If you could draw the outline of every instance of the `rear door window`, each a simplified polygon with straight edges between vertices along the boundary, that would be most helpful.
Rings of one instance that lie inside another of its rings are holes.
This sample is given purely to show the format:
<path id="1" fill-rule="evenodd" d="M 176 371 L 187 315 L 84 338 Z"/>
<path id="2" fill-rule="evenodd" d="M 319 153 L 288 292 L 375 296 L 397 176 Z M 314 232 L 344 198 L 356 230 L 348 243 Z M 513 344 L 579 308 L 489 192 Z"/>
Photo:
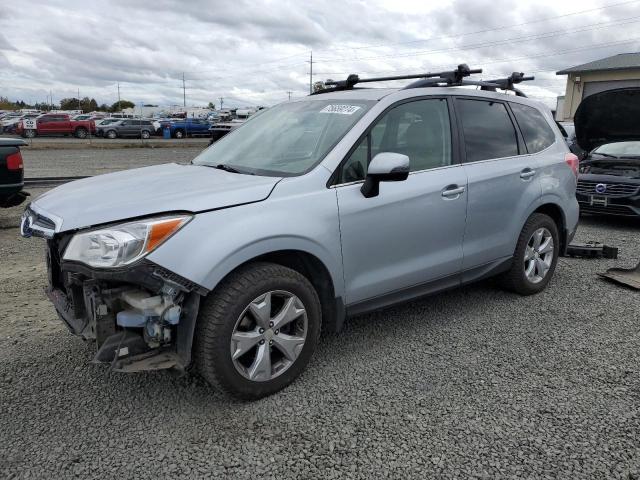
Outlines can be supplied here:
<path id="1" fill-rule="evenodd" d="M 456 103 L 456 109 L 461 120 L 466 154 L 466 162 L 471 162 L 483 160 L 515 156 L 519 154 L 517 134 L 506 107 L 503 103 L 485 100 L 465 99 L 457 98 Z"/>
<path id="2" fill-rule="evenodd" d="M 511 107 L 525 142 L 527 149 L 529 153 L 537 153 L 547 148 L 555 142 L 555 135 L 541 112 L 533 107 L 517 103 L 510 103 Z"/>

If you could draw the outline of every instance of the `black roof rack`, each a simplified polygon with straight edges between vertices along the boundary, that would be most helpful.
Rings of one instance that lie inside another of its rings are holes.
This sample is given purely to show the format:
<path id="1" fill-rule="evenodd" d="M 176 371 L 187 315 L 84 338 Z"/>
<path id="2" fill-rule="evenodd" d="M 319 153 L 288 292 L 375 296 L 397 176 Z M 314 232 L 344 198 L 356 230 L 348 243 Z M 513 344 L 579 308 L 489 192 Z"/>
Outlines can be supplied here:
<path id="1" fill-rule="evenodd" d="M 508 78 L 483 81 L 467 80 L 464 79 L 472 74 L 482 73 L 482 69 L 471 69 L 465 64 L 460 64 L 455 70 L 442 72 L 405 75 L 370 78 L 361 79 L 358 75 L 354 74 L 349 75 L 346 80 L 335 81 L 331 80 L 327 80 L 324 84 L 330 87 L 311 93 L 318 94 L 353 89 L 355 85 L 362 83 L 391 81 L 409 79 L 420 79 L 403 88 L 405 89 L 444 86 L 479 86 L 482 90 L 493 91 L 497 89 L 514 91 L 517 96 L 527 97 L 524 93 L 513 86 L 523 81 L 534 80 L 533 76 L 527 77 L 521 72 L 514 72 Z"/>

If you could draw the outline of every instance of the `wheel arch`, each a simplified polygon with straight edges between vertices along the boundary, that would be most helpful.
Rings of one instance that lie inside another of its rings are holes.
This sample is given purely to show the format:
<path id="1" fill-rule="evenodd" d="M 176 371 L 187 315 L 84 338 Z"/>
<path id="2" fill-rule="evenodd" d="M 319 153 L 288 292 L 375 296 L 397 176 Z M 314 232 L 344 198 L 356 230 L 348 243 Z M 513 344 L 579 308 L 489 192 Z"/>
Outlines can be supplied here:
<path id="1" fill-rule="evenodd" d="M 566 244 L 567 238 L 566 218 L 563 210 L 557 203 L 551 202 L 547 202 L 542 204 L 530 213 L 539 213 L 544 214 L 552 218 L 558 227 L 558 232 L 560 236 L 560 252 L 564 252 L 567 246 Z"/>
<path id="2" fill-rule="evenodd" d="M 321 305 L 323 316 L 323 331 L 339 332 L 344 321 L 345 311 L 342 296 L 337 288 L 329 268 L 318 256 L 304 249 L 296 248 L 287 248 L 285 249 L 277 249 L 258 254 L 243 260 L 227 271 L 217 284 L 239 269 L 256 262 L 268 262 L 284 266 L 300 273 L 311 283 L 318 295 Z"/>

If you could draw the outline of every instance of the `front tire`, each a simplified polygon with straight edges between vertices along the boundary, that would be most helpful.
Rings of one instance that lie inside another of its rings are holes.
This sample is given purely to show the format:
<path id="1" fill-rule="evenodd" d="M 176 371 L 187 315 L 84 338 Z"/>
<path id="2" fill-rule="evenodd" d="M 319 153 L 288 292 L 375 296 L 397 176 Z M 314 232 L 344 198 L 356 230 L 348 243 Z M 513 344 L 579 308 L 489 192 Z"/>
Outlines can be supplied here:
<path id="1" fill-rule="evenodd" d="M 109 139 L 116 139 L 117 137 L 117 132 L 114 130 L 110 130 L 106 132 L 105 136 Z"/>
<path id="2" fill-rule="evenodd" d="M 141 133 L 141 138 L 144 139 L 149 139 L 150 137 L 150 132 L 146 130 L 143 130 Z"/>
<path id="3" fill-rule="evenodd" d="M 529 217 L 522 230 L 518 240 L 511 268 L 502 277 L 503 286 L 507 289 L 523 295 L 530 295 L 538 293 L 545 289 L 554 273 L 560 249 L 560 244 L 558 228 L 554 220 L 546 214 L 534 213 Z"/>
<path id="4" fill-rule="evenodd" d="M 76 128 L 75 134 L 76 138 L 83 139 L 87 137 L 88 135 L 88 131 L 84 128 L 78 128 L 77 130 Z"/>
<path id="5" fill-rule="evenodd" d="M 320 303 L 316 291 L 306 278 L 294 270 L 275 264 L 259 262 L 247 265 L 230 274 L 207 298 L 200 307 L 195 334 L 195 361 L 198 371 L 209 383 L 227 393 L 242 399 L 253 400 L 275 393 L 290 384 L 307 366 L 318 342 L 322 316 Z"/>
<path id="6" fill-rule="evenodd" d="M 174 135 L 176 139 L 180 139 L 184 138 L 185 134 L 184 133 L 182 130 L 176 130 Z"/>

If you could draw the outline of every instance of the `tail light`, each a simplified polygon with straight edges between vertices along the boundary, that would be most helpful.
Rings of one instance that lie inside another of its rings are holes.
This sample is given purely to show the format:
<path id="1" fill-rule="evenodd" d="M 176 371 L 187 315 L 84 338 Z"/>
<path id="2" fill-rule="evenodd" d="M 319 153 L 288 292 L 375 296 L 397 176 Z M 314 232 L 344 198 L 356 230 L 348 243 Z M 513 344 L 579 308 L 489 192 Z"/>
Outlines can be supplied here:
<path id="1" fill-rule="evenodd" d="M 7 169 L 11 171 L 23 170 L 23 160 L 20 152 L 15 152 L 17 153 L 10 154 L 6 157 L 6 161 Z"/>
<path id="2" fill-rule="evenodd" d="M 565 161 L 567 164 L 572 170 L 576 178 L 578 177 L 578 173 L 579 159 L 575 154 L 571 153 L 566 153 L 565 156 Z"/>

